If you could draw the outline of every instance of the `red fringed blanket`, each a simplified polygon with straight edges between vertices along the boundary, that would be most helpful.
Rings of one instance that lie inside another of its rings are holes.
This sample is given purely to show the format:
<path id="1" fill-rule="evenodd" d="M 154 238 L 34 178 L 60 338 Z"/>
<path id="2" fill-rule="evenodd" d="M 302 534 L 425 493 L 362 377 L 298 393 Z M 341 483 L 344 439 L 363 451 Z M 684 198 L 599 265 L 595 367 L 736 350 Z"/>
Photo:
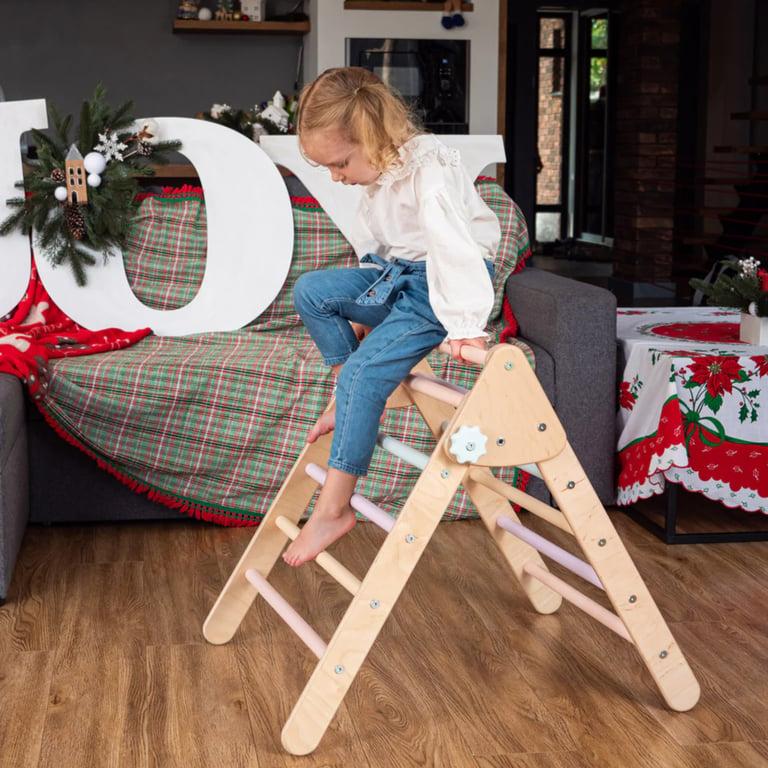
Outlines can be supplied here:
<path id="1" fill-rule="evenodd" d="M 114 328 L 91 331 L 82 328 L 54 304 L 39 277 L 33 257 L 30 282 L 22 300 L 12 312 L 0 319 L 0 372 L 17 376 L 27 384 L 30 395 L 37 400 L 47 388 L 47 361 L 54 358 L 80 356 L 124 348 L 134 344 L 151 333 L 149 328 L 129 332 Z"/>

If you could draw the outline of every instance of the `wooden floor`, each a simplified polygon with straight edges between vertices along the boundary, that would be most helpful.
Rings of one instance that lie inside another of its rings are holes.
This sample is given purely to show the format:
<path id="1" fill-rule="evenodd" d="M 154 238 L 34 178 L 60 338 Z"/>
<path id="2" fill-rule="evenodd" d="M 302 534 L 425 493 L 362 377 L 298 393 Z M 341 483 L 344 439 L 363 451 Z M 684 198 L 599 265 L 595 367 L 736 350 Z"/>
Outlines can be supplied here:
<path id="1" fill-rule="evenodd" d="M 567 605 L 550 617 L 535 614 L 511 580 L 480 522 L 443 523 L 319 748 L 305 759 L 283 754 L 279 733 L 314 664 L 309 654 L 260 599 L 229 646 L 206 645 L 199 629 L 213 601 L 252 533 L 189 521 L 29 528 L 7 604 L 0 608 L 0 765 L 4 768 L 97 768 L 104 766 L 179 768 L 338 766 L 345 768 L 430 766 L 501 768 L 768 767 L 768 543 L 667 547 L 617 512 L 613 519 L 702 684 L 702 701 L 691 713 L 668 712 L 630 645 Z M 280 562 L 271 579 L 322 636 L 328 639 L 350 598 L 314 564 L 294 572 Z M 369 524 L 360 524 L 333 551 L 356 575 L 363 575 L 384 535 Z"/>

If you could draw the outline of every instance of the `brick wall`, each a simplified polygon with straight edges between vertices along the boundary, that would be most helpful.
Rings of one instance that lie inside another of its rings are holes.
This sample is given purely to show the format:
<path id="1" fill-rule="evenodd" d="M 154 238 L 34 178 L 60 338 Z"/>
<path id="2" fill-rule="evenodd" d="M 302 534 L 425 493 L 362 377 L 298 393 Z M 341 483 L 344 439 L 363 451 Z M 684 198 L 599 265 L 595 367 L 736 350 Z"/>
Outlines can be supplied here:
<path id="1" fill-rule="evenodd" d="M 616 276 L 641 281 L 666 281 L 672 276 L 677 122 L 678 55 L 680 0 L 623 0 L 616 32 L 615 61 L 617 79 L 615 93 L 616 114 L 614 263 Z"/>
<path id="2" fill-rule="evenodd" d="M 537 178 L 537 204 L 556 204 L 560 202 L 561 191 L 562 135 L 564 72 L 564 60 L 550 57 L 542 57 L 539 61 L 538 128 L 538 146 L 539 158 L 543 167 Z M 558 19 L 542 19 L 541 44 L 548 47 L 561 44 L 563 37 L 558 28 L 563 24 Z"/>

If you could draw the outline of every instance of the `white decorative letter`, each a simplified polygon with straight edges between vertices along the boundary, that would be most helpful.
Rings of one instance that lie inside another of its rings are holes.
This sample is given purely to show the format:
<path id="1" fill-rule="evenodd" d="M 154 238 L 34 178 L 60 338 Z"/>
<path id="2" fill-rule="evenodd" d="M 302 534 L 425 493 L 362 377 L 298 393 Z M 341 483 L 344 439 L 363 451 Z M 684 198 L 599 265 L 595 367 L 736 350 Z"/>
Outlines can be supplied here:
<path id="1" fill-rule="evenodd" d="M 24 191 L 14 187 L 15 183 L 23 178 L 22 161 L 20 151 L 20 134 L 33 128 L 44 129 L 48 127 L 45 99 L 22 101 L 0 102 L 0 221 L 19 209 L 6 206 L 6 199 L 24 196 Z M 31 264 L 28 237 L 17 231 L 0 238 L 0 316 L 10 312 L 21 300 L 29 283 Z"/>
<path id="2" fill-rule="evenodd" d="M 257 145 L 237 132 L 203 120 L 171 117 L 155 119 L 162 138 L 181 140 L 183 152 L 195 166 L 205 194 L 208 240 L 204 277 L 196 296 L 186 306 L 166 311 L 153 309 L 141 303 L 131 290 L 125 272 L 122 254 L 114 253 L 105 261 L 100 253 L 92 252 L 98 263 L 87 268 L 87 286 L 78 287 L 71 269 L 66 264 L 54 269 L 43 254 L 34 254 L 42 281 L 57 305 L 79 324 L 91 330 L 115 326 L 128 331 L 150 326 L 156 334 L 174 336 L 205 332 L 237 330 L 254 319 L 269 306 L 283 285 L 290 266 L 293 247 L 293 218 L 288 191 L 275 165 Z M 86 154 L 93 148 L 85 147 L 80 150 Z"/>

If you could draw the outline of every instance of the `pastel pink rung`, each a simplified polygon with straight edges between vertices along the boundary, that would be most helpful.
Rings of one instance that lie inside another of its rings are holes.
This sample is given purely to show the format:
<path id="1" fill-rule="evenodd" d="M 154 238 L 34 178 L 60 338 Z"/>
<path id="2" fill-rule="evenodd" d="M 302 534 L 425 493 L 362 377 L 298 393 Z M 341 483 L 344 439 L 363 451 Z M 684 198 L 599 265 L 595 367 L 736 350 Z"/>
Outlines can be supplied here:
<path id="1" fill-rule="evenodd" d="M 503 515 L 497 518 L 495 524 L 528 544 L 538 551 L 587 581 L 599 588 L 604 589 L 603 585 L 592 566 L 540 535 L 513 520 L 507 516 Z"/>
<path id="2" fill-rule="evenodd" d="M 320 636 L 313 629 L 295 610 L 285 599 L 263 576 L 254 569 L 248 569 L 245 573 L 245 577 L 258 591 L 264 599 L 319 659 L 323 656 L 327 646 Z"/>
<path id="3" fill-rule="evenodd" d="M 388 532 L 394 527 L 395 521 L 390 515 L 361 495 L 356 493 L 350 498 L 350 506 L 355 510 L 359 512 L 372 522 L 384 530 Z M 327 475 L 327 471 L 321 467 L 313 463 L 308 463 L 305 469 L 306 473 L 321 485 L 324 485 Z"/>

